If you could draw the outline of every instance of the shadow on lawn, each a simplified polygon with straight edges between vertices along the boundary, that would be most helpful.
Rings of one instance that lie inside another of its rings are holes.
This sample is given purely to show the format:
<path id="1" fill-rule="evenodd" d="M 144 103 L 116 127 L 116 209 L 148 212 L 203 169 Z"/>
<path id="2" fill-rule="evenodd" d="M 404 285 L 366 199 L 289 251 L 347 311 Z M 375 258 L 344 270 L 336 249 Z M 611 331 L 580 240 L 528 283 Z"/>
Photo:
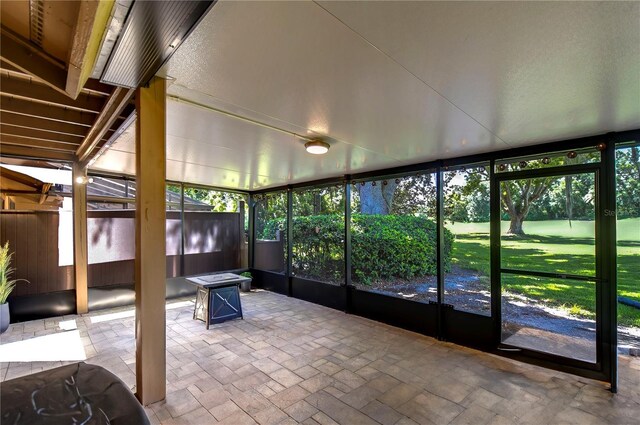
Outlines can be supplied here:
<path id="1" fill-rule="evenodd" d="M 510 241 L 535 244 L 533 243 L 560 245 L 595 245 L 595 240 L 594 238 L 555 236 L 545 236 L 529 234 L 524 236 L 508 235 L 501 235 L 501 240 L 505 241 Z"/>
<path id="2" fill-rule="evenodd" d="M 502 235 L 500 239 L 504 240 L 525 243 L 538 243 L 564 245 L 582 244 L 583 245 L 594 245 L 596 241 L 592 238 L 579 238 L 555 236 L 532 235 L 519 236 L 511 235 Z M 488 242 L 490 237 L 488 233 L 461 233 L 455 235 L 456 240 L 481 241 Z M 622 240 L 617 242 L 617 247 L 635 247 L 640 248 L 640 241 L 634 241 Z"/>

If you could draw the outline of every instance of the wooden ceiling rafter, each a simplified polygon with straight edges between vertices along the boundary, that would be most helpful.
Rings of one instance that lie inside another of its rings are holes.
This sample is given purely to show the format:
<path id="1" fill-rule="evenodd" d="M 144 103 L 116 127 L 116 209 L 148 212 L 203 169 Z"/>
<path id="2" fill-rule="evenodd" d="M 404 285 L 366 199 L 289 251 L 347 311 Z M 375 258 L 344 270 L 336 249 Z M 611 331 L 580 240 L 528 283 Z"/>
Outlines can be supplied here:
<path id="1" fill-rule="evenodd" d="M 130 102 L 135 92 L 135 89 L 128 89 L 117 87 L 114 91 L 96 120 L 95 124 L 90 130 L 86 137 L 78 148 L 76 152 L 79 161 L 84 164 L 88 163 L 91 159 L 94 150 L 102 140 L 107 131 L 112 127 L 117 118 Z"/>
<path id="2" fill-rule="evenodd" d="M 39 128 L 15 126 L 2 122 L 0 124 L 0 134 L 6 134 L 13 135 L 17 137 L 40 139 L 72 144 L 79 144 L 83 141 L 83 136 L 71 135 L 61 133 L 53 132 Z"/>
<path id="3" fill-rule="evenodd" d="M 7 145 L 0 139 L 0 145 L 1 143 L 0 153 L 2 156 L 6 156 L 32 159 L 50 161 L 73 162 L 76 158 L 74 152 L 64 151 L 59 151 L 30 146 L 20 145 Z"/>
<path id="4" fill-rule="evenodd" d="M 12 145 L 34 147 L 69 152 L 74 152 L 78 145 L 54 140 L 31 137 L 25 137 L 17 136 L 12 134 L 0 133 L 0 141 L 2 145 L 1 153 L 4 153 L 7 145 Z"/>
<path id="5" fill-rule="evenodd" d="M 43 85 L 37 81 L 29 81 L 17 78 L 12 78 L 5 75 L 0 75 L 0 93 L 4 95 L 35 102 L 46 103 L 55 106 L 62 107 L 95 114 L 99 113 L 105 101 L 100 97 L 84 94 L 80 94 L 76 100 L 74 100 L 65 95 L 52 90 L 47 86 Z"/>
<path id="6" fill-rule="evenodd" d="M 65 93 L 66 81 L 67 74 L 64 63 L 51 56 L 34 43 L 11 30 L 4 25 L 0 25 L 0 43 L 2 46 L 0 53 L 0 58 L 8 63 L 24 72 L 40 79 L 45 82 L 51 88 L 60 93 Z"/>
<path id="7" fill-rule="evenodd" d="M 108 97 L 113 89 L 113 87 L 90 78 L 80 92 L 81 93 L 97 96 Z M 0 73 L 25 79 L 32 81 L 40 82 L 41 84 L 46 85 L 46 83 L 40 79 L 17 68 L 4 60 L 0 59 Z"/>
<path id="8" fill-rule="evenodd" d="M 133 107 L 131 102 L 134 90 L 110 87 L 95 80 L 88 80 L 86 86 L 81 90 L 76 101 L 53 90 L 37 78 L 30 76 L 3 59 L 0 63 L 0 145 L 0 154 L 69 161 L 81 161 L 86 164 L 96 155 L 130 113 Z"/>
<path id="9" fill-rule="evenodd" d="M 57 54 L 48 50 L 42 38 L 47 38 L 44 13 L 40 10 L 30 12 L 30 35 L 22 33 L 15 21 L 3 22 L 0 27 L 2 49 L 0 57 L 17 69 L 39 79 L 49 87 L 73 100 L 78 98 L 90 77 L 95 61 L 99 53 L 101 42 L 108 25 L 114 0 L 100 1 L 81 0 L 75 4 L 61 4 L 58 10 L 61 14 L 56 18 L 69 22 L 76 22 L 67 42 L 58 45 Z M 57 39 L 51 33 L 53 27 L 49 25 L 50 39 Z M 66 56 L 60 56 L 66 49 Z"/>
<path id="10" fill-rule="evenodd" d="M 22 99 L 9 96 L 2 96 L 0 100 L 0 111 L 12 113 L 47 120 L 75 125 L 85 127 L 90 127 L 95 121 L 95 114 L 65 108 L 53 107 L 45 102 L 32 102 Z"/>
<path id="11" fill-rule="evenodd" d="M 47 119 L 39 116 L 31 116 L 3 110 L 4 111 L 0 111 L 0 123 L 16 127 L 36 129 L 53 133 L 83 137 L 86 135 L 86 126 L 79 125 Z"/>
<path id="12" fill-rule="evenodd" d="M 77 8 L 58 9 L 61 13 L 47 17 L 75 23 L 70 34 L 60 38 L 49 38 L 49 44 L 37 41 L 16 26 L 14 21 L 3 21 L 0 28 L 2 48 L 0 55 L 0 153 L 4 156 L 22 157 L 46 160 L 78 162 L 86 165 L 102 148 L 129 115 L 134 107 L 130 104 L 135 90 L 114 87 L 89 78 L 108 24 L 114 0 L 98 2 L 83 0 L 76 4 Z M 51 41 L 66 40 L 68 44 L 52 45 Z M 66 47 L 66 57 L 61 55 Z"/>

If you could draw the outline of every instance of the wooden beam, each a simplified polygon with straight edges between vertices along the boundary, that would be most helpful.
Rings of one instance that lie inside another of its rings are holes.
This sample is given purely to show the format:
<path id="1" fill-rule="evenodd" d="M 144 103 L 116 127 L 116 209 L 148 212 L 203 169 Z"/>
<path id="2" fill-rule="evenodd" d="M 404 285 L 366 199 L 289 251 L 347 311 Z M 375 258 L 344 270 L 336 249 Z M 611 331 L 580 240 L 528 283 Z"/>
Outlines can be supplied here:
<path id="1" fill-rule="evenodd" d="M 166 270 L 164 266 L 166 259 L 165 217 L 166 119 L 166 81 L 155 76 L 146 88 L 138 88 L 136 96 L 137 122 L 136 133 L 136 234 L 135 286 L 136 324 L 136 396 L 144 406 L 164 399 L 166 395 L 166 322 L 165 300 L 166 288 Z"/>
<path id="2" fill-rule="evenodd" d="M 65 69 L 65 64 L 49 55 L 40 48 L 3 25 L 0 28 L 0 45 L 3 47 L 0 51 L 0 58 L 18 69 L 43 81 L 50 87 L 60 93 L 65 94 L 66 82 L 67 73 Z"/>
<path id="3" fill-rule="evenodd" d="M 76 310 L 77 314 L 83 314 L 88 312 L 88 255 L 87 232 L 87 186 L 85 182 L 80 183 L 75 180 L 79 178 L 87 178 L 87 169 L 76 162 L 72 167 L 73 191 L 73 231 L 74 253 L 74 269 L 76 301 Z"/>
<path id="4" fill-rule="evenodd" d="M 0 133 L 0 143 L 2 143 L 2 149 L 4 150 L 6 146 L 12 145 L 15 146 L 23 146 L 29 148 L 42 148 L 57 151 L 74 152 L 78 145 L 69 143 L 42 139 L 29 138 L 8 134 Z"/>
<path id="5" fill-rule="evenodd" d="M 75 159 L 75 155 L 73 152 L 69 152 L 39 148 L 14 145 L 7 145 L 0 140 L 0 155 L 10 157 L 14 157 L 29 158 L 39 160 L 54 161 L 71 162 Z"/>
<path id="6" fill-rule="evenodd" d="M 6 195 L 25 195 L 23 194 L 31 195 L 39 193 L 33 190 L 16 190 L 4 189 L 0 189 L 0 193 Z M 2 175 L 4 175 L 5 174 L 3 170 Z"/>
<path id="7" fill-rule="evenodd" d="M 81 91 L 86 94 L 90 94 L 96 96 L 108 97 L 111 93 L 113 86 L 102 83 L 94 79 L 88 79 Z M 5 61 L 0 59 L 0 69 L 10 75 L 25 77 L 30 77 L 45 84 L 47 84 L 42 80 L 19 69 Z"/>
<path id="8" fill-rule="evenodd" d="M 39 204 L 45 204 L 43 203 L 47 200 L 48 194 L 48 192 L 51 188 L 52 184 L 50 183 L 47 183 L 43 184 L 39 201 Z"/>
<path id="9" fill-rule="evenodd" d="M 107 101 L 91 129 L 76 151 L 76 155 L 81 163 L 87 163 L 91 160 L 93 151 L 99 143 L 105 134 L 111 127 L 118 118 L 123 109 L 128 105 L 136 90 L 116 87 L 111 96 Z"/>
<path id="10" fill-rule="evenodd" d="M 9 95 L 15 98 L 19 98 L 47 103 L 56 105 L 60 107 L 71 108 L 76 110 L 97 113 L 103 108 L 105 101 L 101 97 L 84 94 L 80 94 L 77 99 L 71 99 L 66 95 L 53 90 L 49 87 L 34 81 L 28 81 L 20 78 L 13 78 L 3 75 L 0 79 L 0 92 L 5 95 Z"/>
<path id="11" fill-rule="evenodd" d="M 18 114 L 10 112 L 0 111 L 0 123 L 13 126 L 40 130 L 59 134 L 70 135 L 84 138 L 88 132 L 88 128 L 86 127 L 63 122 L 50 120 L 42 118 Z"/>
<path id="12" fill-rule="evenodd" d="M 112 8 L 114 4 L 114 0 L 98 1 L 81 0 L 79 6 L 79 12 L 74 31 L 73 40 L 69 57 L 69 63 L 66 84 L 66 91 L 72 98 L 76 98 L 87 81 L 91 73 L 97 57 L 100 51 L 100 47 L 104 33 L 107 28 Z"/>
<path id="13" fill-rule="evenodd" d="M 44 103 L 28 101 L 28 100 L 12 98 L 7 96 L 0 96 L 0 111 L 9 112 L 44 119 L 89 127 L 95 122 L 97 116 L 93 113 L 85 112 L 59 107 L 48 105 Z"/>
<path id="14" fill-rule="evenodd" d="M 74 144 L 79 144 L 83 141 L 83 136 L 78 136 L 52 132 L 35 128 L 31 128 L 16 126 L 2 122 L 0 125 L 0 133 L 8 135 L 12 135 L 29 139 L 49 140 L 59 142 Z"/>

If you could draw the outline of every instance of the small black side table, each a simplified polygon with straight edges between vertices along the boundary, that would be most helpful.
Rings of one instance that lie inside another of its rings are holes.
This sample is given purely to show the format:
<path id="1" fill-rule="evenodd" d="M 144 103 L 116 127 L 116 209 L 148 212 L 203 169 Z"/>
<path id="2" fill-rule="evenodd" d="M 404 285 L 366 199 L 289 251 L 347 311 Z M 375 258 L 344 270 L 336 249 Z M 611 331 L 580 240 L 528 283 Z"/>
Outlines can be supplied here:
<path id="1" fill-rule="evenodd" d="M 242 309 L 239 293 L 240 283 L 251 279 L 230 273 L 223 273 L 187 278 L 189 282 L 197 286 L 197 291 L 193 317 L 195 319 L 204 321 L 208 330 L 211 324 L 219 323 L 237 318 L 243 318 Z"/>

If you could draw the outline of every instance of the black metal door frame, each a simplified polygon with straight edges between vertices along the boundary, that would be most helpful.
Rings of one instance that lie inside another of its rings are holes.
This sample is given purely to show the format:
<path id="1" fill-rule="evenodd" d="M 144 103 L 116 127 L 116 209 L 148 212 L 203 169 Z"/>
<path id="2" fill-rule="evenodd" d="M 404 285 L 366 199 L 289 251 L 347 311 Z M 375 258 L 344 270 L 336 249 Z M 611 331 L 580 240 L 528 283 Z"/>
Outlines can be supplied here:
<path id="1" fill-rule="evenodd" d="M 495 163 L 492 164 L 491 181 L 491 214 L 492 310 L 494 321 L 493 335 L 496 352 L 507 357 L 578 375 L 611 383 L 611 390 L 616 392 L 616 369 L 615 352 L 608 347 L 615 338 L 610 332 L 616 325 L 615 308 L 611 309 L 610 297 L 615 291 L 615 276 L 611 277 L 611 260 L 615 266 L 615 248 L 613 252 L 614 259 L 604 246 L 611 246 L 611 235 L 607 228 L 611 223 L 603 223 L 603 218 L 611 218 L 612 214 L 608 200 L 607 179 L 615 179 L 608 169 L 611 160 L 605 151 L 599 163 L 594 163 L 495 173 Z M 595 194 L 595 276 L 591 277 L 556 273 L 506 269 L 501 266 L 501 230 L 500 226 L 501 206 L 500 186 L 502 182 L 532 178 L 559 177 L 580 174 L 594 174 Z M 522 275 L 591 281 L 596 283 L 596 362 L 592 363 L 549 353 L 509 345 L 501 342 L 502 310 L 501 290 L 503 274 L 512 274 L 517 273 Z M 613 210 L 613 225 L 615 230 L 615 210 Z M 607 149 L 615 149 L 612 143 Z M 615 247 L 615 232 L 612 240 Z"/>

